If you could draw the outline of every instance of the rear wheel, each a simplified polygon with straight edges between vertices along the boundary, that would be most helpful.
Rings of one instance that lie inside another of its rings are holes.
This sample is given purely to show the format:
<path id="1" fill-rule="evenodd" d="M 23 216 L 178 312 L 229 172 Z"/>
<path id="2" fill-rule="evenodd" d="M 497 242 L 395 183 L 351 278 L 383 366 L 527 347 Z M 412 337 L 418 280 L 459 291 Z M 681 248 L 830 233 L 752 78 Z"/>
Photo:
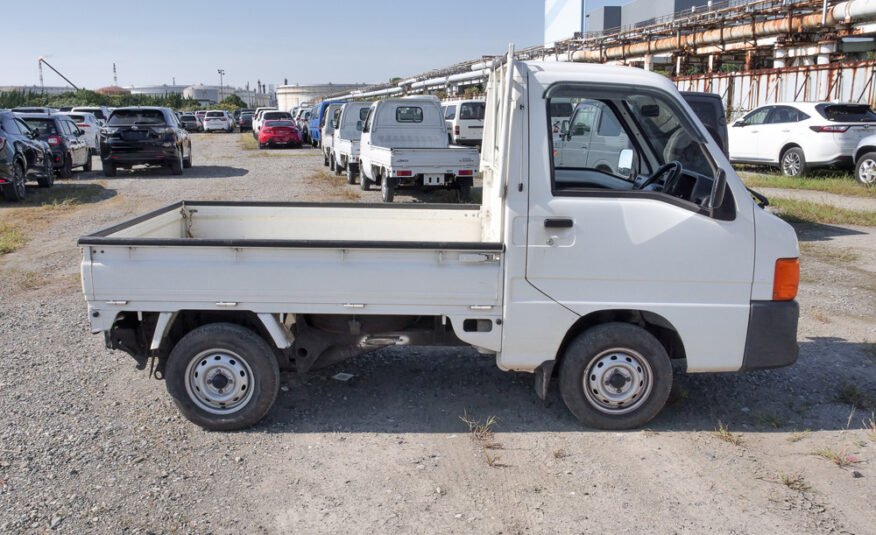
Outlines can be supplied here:
<path id="1" fill-rule="evenodd" d="M 102 161 L 102 168 L 104 176 L 109 177 L 116 177 L 116 167 L 114 163 L 107 161 Z"/>
<path id="2" fill-rule="evenodd" d="M 855 173 L 856 179 L 863 184 L 869 186 L 876 185 L 876 152 L 871 152 L 863 155 L 857 162 Z"/>
<path id="3" fill-rule="evenodd" d="M 13 174 L 11 182 L 2 186 L 2 192 L 5 199 L 9 201 L 16 202 L 24 200 L 26 196 L 25 173 L 23 165 L 20 162 L 13 165 Z"/>
<path id="4" fill-rule="evenodd" d="M 647 331 L 637 326 L 624 323 L 607 323 L 590 328 L 576 337 L 565 351 L 560 371 L 560 388 L 563 399 L 570 411 L 585 425 L 601 429 L 616 430 L 640 427 L 656 416 L 666 403 L 672 386 L 673 376 L 670 360 L 664 348 L 656 338 Z"/>
<path id="5" fill-rule="evenodd" d="M 69 154 L 64 156 L 64 161 L 60 170 L 59 171 L 60 177 L 64 179 L 68 179 L 72 178 L 73 171 L 72 170 L 72 160 Z"/>
<path id="6" fill-rule="evenodd" d="M 323 165 L 333 170 L 334 169 L 334 165 L 330 162 L 328 155 L 324 152 L 323 151 L 324 160 Z"/>
<path id="7" fill-rule="evenodd" d="M 343 173 L 343 169 L 336 160 L 334 153 L 330 155 L 331 166 L 335 176 L 339 176 Z"/>
<path id="8" fill-rule="evenodd" d="M 383 177 L 381 184 L 381 197 L 383 201 L 389 203 L 393 202 L 394 198 L 395 185 L 393 179 L 390 177 Z"/>
<path id="9" fill-rule="evenodd" d="M 176 158 L 171 164 L 171 173 L 174 175 L 183 175 L 183 156 L 181 148 Z"/>
<path id="10" fill-rule="evenodd" d="M 51 157 L 44 157 L 44 169 L 42 175 L 37 178 L 39 187 L 48 188 L 52 186 L 54 182 L 54 172 Z"/>
<path id="11" fill-rule="evenodd" d="M 169 355 L 165 371 L 166 387 L 180 411 L 190 421 L 206 429 L 221 431 L 244 429 L 257 423 L 267 414 L 274 402 L 279 388 L 279 367 L 271 347 L 253 331 L 239 325 L 224 323 L 216 323 L 202 326 L 190 332 L 179 341 Z"/>
<path id="12" fill-rule="evenodd" d="M 360 189 L 363 191 L 369 191 L 370 187 L 369 180 L 365 173 L 362 170 L 360 165 L 359 175 L 360 183 Z"/>
<path id="13" fill-rule="evenodd" d="M 467 183 L 460 183 L 458 186 L 457 194 L 459 202 L 466 202 L 470 201 L 471 197 L 471 185 Z"/>
<path id="14" fill-rule="evenodd" d="M 783 153 L 780 163 L 783 174 L 790 177 L 796 177 L 805 175 L 808 170 L 804 154 L 801 148 L 797 147 L 792 147 Z"/>
<path id="15" fill-rule="evenodd" d="M 190 168 L 192 167 L 193 157 L 191 149 L 191 145 L 189 148 L 189 153 L 188 157 L 183 160 L 183 167 L 186 168 Z"/>
<path id="16" fill-rule="evenodd" d="M 86 161 L 83 166 L 83 171 L 88 172 L 92 171 L 92 150 L 88 148 L 87 152 L 87 156 Z"/>
<path id="17" fill-rule="evenodd" d="M 264 149 L 266 147 L 265 143 L 259 142 L 258 145 L 259 149 Z"/>

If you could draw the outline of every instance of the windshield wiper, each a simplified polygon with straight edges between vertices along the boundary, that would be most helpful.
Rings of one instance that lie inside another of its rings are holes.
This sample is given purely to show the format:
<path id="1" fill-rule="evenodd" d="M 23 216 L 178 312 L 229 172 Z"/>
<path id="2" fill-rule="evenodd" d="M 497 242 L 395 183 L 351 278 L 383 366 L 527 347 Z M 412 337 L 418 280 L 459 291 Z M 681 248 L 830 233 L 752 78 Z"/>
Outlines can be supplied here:
<path id="1" fill-rule="evenodd" d="M 759 207 L 764 208 L 770 205 L 768 198 L 752 189 L 747 187 L 747 189 L 750 194 L 756 201 Z"/>

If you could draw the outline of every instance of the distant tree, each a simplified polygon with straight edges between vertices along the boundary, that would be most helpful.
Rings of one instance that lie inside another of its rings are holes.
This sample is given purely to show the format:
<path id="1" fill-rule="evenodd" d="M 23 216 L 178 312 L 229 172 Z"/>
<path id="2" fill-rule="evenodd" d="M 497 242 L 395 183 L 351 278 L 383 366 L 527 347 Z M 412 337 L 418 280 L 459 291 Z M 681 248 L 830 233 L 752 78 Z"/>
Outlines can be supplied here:
<path id="1" fill-rule="evenodd" d="M 220 105 L 227 106 L 233 108 L 247 108 L 247 103 L 241 99 L 237 94 L 231 94 L 221 101 Z"/>

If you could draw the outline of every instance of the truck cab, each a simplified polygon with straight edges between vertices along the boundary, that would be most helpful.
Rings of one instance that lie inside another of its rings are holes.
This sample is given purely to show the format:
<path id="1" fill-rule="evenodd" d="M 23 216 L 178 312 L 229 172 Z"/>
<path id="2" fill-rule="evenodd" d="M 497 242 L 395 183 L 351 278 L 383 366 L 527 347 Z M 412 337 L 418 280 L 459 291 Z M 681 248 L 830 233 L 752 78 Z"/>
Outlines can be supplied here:
<path id="1" fill-rule="evenodd" d="M 321 149 L 324 157 L 324 165 L 330 167 L 331 171 L 335 171 L 335 167 L 333 153 L 333 136 L 338 123 L 339 114 L 343 103 L 333 103 L 326 107 L 321 123 L 320 130 Z M 339 170 L 336 174 L 340 174 Z"/>

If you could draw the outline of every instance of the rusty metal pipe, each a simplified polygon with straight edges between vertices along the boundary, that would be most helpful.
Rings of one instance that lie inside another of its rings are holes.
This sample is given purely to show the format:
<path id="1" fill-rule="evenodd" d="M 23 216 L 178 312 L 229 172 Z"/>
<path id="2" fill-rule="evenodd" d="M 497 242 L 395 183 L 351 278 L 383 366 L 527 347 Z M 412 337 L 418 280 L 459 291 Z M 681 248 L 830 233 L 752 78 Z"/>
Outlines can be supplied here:
<path id="1" fill-rule="evenodd" d="M 599 50 L 581 49 L 571 54 L 572 61 L 581 62 L 596 62 L 634 57 L 686 49 L 694 49 L 698 46 L 719 44 L 810 30 L 822 27 L 823 16 L 820 12 L 807 15 L 788 18 L 780 18 L 763 21 L 752 24 L 742 24 L 722 29 L 715 29 L 653 40 L 615 46 Z M 847 22 L 876 19 L 876 0 L 849 0 L 837 4 L 827 10 L 826 25 L 831 26 Z"/>

